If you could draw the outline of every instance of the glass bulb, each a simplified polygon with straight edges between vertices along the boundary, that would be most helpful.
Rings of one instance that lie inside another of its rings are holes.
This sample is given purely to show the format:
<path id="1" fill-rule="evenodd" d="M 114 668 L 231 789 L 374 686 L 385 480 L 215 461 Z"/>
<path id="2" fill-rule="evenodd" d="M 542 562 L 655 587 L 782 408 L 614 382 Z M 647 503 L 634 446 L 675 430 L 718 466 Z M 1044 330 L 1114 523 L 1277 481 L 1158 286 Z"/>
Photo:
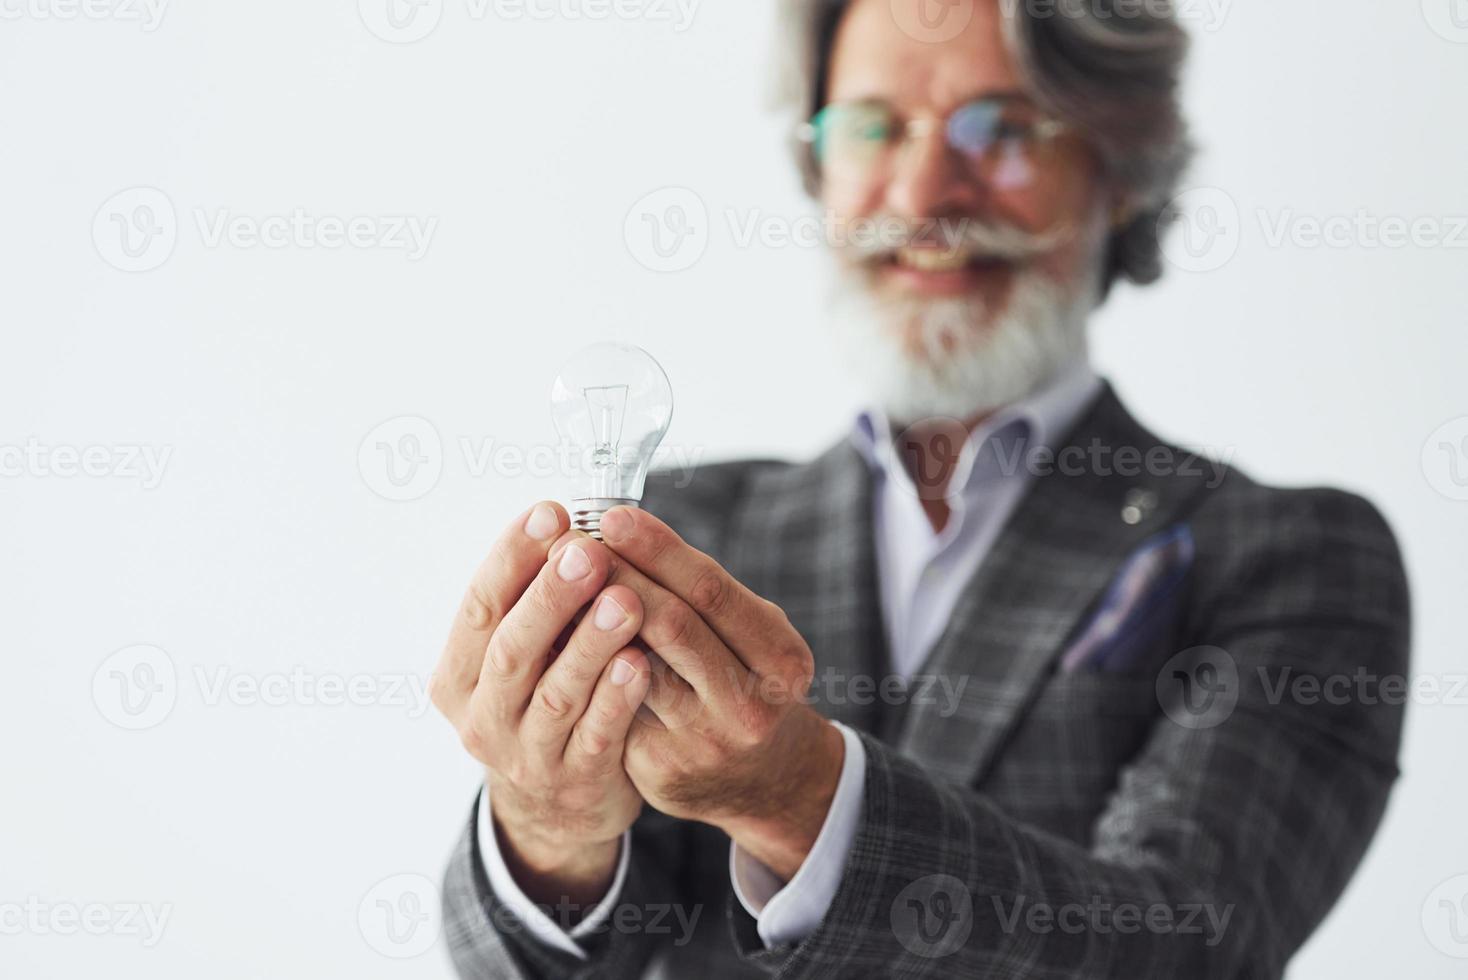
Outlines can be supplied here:
<path id="1" fill-rule="evenodd" d="M 600 539 L 600 516 L 613 506 L 640 504 L 650 463 L 671 422 L 673 405 L 671 385 L 659 364 L 639 347 L 612 342 L 591 345 L 572 356 L 564 365 L 551 390 L 553 420 L 560 438 L 571 446 L 583 467 L 572 503 L 573 526 Z"/>

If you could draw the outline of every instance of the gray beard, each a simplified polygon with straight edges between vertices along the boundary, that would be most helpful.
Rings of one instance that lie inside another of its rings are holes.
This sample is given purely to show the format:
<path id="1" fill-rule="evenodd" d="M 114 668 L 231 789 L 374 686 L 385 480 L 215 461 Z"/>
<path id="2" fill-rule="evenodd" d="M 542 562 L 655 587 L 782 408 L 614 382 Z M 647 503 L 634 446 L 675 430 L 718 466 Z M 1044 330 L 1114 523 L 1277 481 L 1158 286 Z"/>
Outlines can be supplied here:
<path id="1" fill-rule="evenodd" d="M 1071 365 L 1089 356 L 1085 322 L 1098 301 L 1097 275 L 1068 289 L 1031 267 L 1019 269 L 1003 308 L 991 311 L 980 297 L 929 298 L 875 293 L 867 270 L 842 264 L 833 305 L 836 344 L 864 386 L 867 396 L 899 426 L 934 417 L 970 420 L 1027 397 Z M 912 352 L 907 341 L 911 324 L 917 324 L 920 350 Z"/>

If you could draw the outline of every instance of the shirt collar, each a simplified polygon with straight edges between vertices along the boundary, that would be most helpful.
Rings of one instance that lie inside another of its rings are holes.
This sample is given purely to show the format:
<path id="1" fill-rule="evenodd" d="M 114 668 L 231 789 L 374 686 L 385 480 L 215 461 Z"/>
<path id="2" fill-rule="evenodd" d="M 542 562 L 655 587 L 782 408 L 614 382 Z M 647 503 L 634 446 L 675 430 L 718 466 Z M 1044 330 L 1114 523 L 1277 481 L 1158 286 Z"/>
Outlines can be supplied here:
<path id="1" fill-rule="evenodd" d="M 1051 379 L 1029 395 L 997 411 L 972 431 L 962 449 L 957 471 L 953 475 L 950 494 L 968 489 L 975 484 L 978 474 L 974 462 L 982 448 L 990 442 L 1005 443 L 1012 439 L 1022 439 L 1030 447 L 1056 448 L 1054 442 L 1064 437 L 1100 392 L 1101 380 L 1087 359 L 1081 358 L 1055 374 Z M 904 466 L 894 457 L 892 424 L 883 410 L 874 407 L 862 411 L 856 419 L 851 437 L 854 444 L 873 471 L 879 475 L 900 480 L 910 479 Z"/>

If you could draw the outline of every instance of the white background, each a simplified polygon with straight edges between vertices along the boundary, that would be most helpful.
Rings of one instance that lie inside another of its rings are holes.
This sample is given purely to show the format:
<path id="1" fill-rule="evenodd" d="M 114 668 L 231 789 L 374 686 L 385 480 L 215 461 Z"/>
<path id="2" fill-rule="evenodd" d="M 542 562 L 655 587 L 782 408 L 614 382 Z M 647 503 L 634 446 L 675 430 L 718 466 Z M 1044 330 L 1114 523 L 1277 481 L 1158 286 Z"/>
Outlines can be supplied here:
<path id="1" fill-rule="evenodd" d="M 28 463 L 0 478 L 0 621 L 3 625 L 0 904 L 169 906 L 164 936 L 0 934 L 0 972 L 8 976 L 448 976 L 442 941 L 410 960 L 373 928 L 378 883 L 402 874 L 436 879 L 467 812 L 477 774 L 446 724 L 417 702 L 336 705 L 212 695 L 220 678 L 427 679 L 468 574 L 504 523 L 535 499 L 566 494 L 561 480 L 484 471 L 462 446 L 548 444 L 547 388 L 562 355 L 594 339 L 621 337 L 656 352 L 679 394 L 671 443 L 710 459 L 751 453 L 807 457 L 843 432 L 857 395 L 833 361 L 822 322 L 827 282 L 820 252 L 803 246 L 740 246 L 735 233 L 750 219 L 787 223 L 811 215 L 781 148 L 782 122 L 765 112 L 768 4 L 696 3 L 691 24 L 649 18 L 515 17 L 444 0 L 435 30 L 411 45 L 381 40 L 382 3 L 174 2 L 148 31 L 140 7 L 64 20 L 65 0 L 0 0 L 0 313 L 4 329 L 0 447 L 97 448 L 119 465 L 128 446 L 172 454 L 156 488 L 130 473 L 67 477 Z M 1354 217 L 1430 219 L 1446 237 L 1468 212 L 1461 96 L 1468 84 L 1468 10 L 1442 2 L 1298 2 L 1191 7 L 1197 39 L 1187 98 L 1204 154 L 1193 178 L 1220 238 L 1151 290 L 1121 289 L 1095 322 L 1097 360 L 1136 412 L 1169 437 L 1232 454 L 1253 475 L 1283 484 L 1338 484 L 1370 495 L 1404 541 L 1417 601 L 1416 672 L 1461 677 L 1468 503 L 1457 500 L 1439 426 L 1468 417 L 1465 246 L 1378 247 Z M 1422 913 L 1435 886 L 1468 870 L 1462 754 L 1468 704 L 1414 706 L 1389 819 L 1346 896 L 1292 967 L 1293 978 L 1460 976 L 1465 965 L 1432 946 Z M 391 248 L 211 245 L 199 222 L 287 214 L 299 208 L 316 219 L 412 215 L 438 224 L 421 259 Z M 117 727 L 109 655 L 142 643 L 165 651 L 174 669 L 172 712 L 142 732 Z M 370 431 L 401 416 L 426 418 L 440 439 L 438 483 L 413 501 L 393 502 Z M 150 271 L 125 272 L 108 200 L 135 186 L 161 190 L 178 223 L 174 250 L 143 254 Z M 687 188 L 705 209 L 675 272 L 658 273 L 638 201 L 665 187 Z M 1350 220 L 1345 247 L 1313 246 L 1301 218 Z M 1298 234 L 1271 240 L 1282 219 Z"/>

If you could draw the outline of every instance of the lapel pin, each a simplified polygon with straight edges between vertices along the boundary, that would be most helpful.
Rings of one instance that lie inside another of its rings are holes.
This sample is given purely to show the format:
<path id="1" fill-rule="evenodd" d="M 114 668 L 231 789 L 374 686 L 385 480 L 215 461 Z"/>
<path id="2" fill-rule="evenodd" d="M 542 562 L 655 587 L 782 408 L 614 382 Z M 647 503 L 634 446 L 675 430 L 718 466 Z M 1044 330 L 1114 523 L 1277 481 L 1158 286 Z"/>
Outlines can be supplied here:
<path id="1" fill-rule="evenodd" d="M 1138 488 L 1134 488 L 1127 492 L 1121 514 L 1123 521 L 1130 526 L 1136 526 L 1143 522 L 1156 508 L 1159 501 L 1156 493 L 1151 491 Z"/>

